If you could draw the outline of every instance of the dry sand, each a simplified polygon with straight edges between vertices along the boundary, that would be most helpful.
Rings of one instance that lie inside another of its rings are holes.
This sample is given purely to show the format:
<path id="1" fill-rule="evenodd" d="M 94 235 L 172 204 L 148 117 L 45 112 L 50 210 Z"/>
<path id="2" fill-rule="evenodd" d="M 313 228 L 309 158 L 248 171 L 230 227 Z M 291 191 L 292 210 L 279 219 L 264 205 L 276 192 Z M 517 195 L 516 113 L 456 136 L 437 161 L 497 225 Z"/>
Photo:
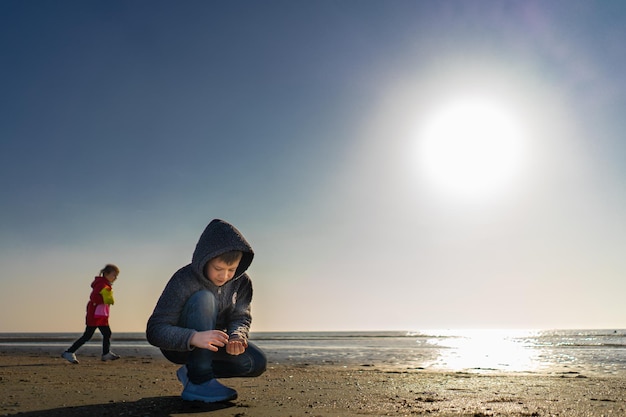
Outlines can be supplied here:
<path id="1" fill-rule="evenodd" d="M 587 376 L 576 373 L 553 375 L 494 375 L 434 372 L 421 370 L 400 371 L 369 366 L 344 367 L 336 365 L 280 364 L 270 363 L 267 372 L 260 377 L 222 380 L 239 391 L 239 398 L 232 402 L 214 405 L 184 402 L 180 397 L 181 387 L 175 376 L 176 366 L 161 358 L 140 355 L 126 356 L 115 362 L 102 362 L 95 355 L 80 355 L 81 364 L 73 365 L 58 357 L 56 352 L 41 352 L 0 349 L 0 415 L 41 416 L 208 416 L 259 417 L 338 416 L 414 416 L 626 416 L 626 379 L 615 376 Z"/>

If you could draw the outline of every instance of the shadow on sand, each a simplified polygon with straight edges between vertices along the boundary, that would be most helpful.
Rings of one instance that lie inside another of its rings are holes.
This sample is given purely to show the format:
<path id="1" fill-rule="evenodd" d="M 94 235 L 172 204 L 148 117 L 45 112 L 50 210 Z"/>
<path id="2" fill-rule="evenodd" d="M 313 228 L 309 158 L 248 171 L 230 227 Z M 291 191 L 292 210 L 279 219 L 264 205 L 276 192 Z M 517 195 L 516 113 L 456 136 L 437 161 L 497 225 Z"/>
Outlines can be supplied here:
<path id="1" fill-rule="evenodd" d="M 133 416 L 142 417 L 148 416 L 153 417 L 169 417 L 174 414 L 195 414 L 211 412 L 236 406 L 236 403 L 228 402 L 207 404 L 199 402 L 190 402 L 184 401 L 178 396 L 172 396 L 168 397 L 163 397 L 145 398 L 132 402 L 120 402 L 79 406 L 64 407 L 47 410 L 42 410 L 27 412 L 21 412 L 15 415 L 22 417 L 83 417 L 85 416 L 94 417 Z"/>

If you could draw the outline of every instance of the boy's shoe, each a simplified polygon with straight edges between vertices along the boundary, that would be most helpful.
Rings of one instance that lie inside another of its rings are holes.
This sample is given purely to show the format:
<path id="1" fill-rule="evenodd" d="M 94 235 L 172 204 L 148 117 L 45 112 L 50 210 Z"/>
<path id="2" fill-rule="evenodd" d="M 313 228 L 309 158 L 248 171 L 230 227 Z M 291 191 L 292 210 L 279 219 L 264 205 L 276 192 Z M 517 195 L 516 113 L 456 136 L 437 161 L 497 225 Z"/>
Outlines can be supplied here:
<path id="1" fill-rule="evenodd" d="M 102 361 L 110 361 L 120 359 L 120 356 L 112 352 L 110 352 L 101 356 Z"/>
<path id="2" fill-rule="evenodd" d="M 189 380 L 188 378 L 186 365 L 184 365 L 178 369 L 176 373 L 178 380 L 182 383 L 183 387 L 184 388 L 187 384 Z"/>
<path id="3" fill-rule="evenodd" d="M 75 364 L 79 364 L 79 362 L 76 357 L 75 353 L 74 353 L 66 351 L 62 353 L 61 357 L 65 359 L 71 363 Z"/>
<path id="4" fill-rule="evenodd" d="M 200 401 L 208 403 L 220 402 L 233 400 L 237 398 L 237 393 L 235 390 L 223 385 L 215 379 L 212 379 L 201 384 L 195 384 L 189 381 L 186 385 L 182 393 L 182 399 L 188 401 Z"/>

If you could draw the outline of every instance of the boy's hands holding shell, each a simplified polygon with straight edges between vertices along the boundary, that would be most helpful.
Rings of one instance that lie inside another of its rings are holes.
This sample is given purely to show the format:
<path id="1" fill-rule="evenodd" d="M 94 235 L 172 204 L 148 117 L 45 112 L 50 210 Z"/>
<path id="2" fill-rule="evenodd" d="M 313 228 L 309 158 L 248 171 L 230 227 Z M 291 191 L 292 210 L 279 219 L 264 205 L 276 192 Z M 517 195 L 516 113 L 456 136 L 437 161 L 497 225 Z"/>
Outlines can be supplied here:
<path id="1" fill-rule="evenodd" d="M 246 340 L 242 338 L 235 336 L 229 340 L 226 346 L 226 352 L 231 355 L 238 355 L 244 353 L 244 352 L 248 345 Z"/>
<path id="2" fill-rule="evenodd" d="M 238 355 L 244 352 L 248 345 L 246 340 L 238 337 L 233 337 L 230 341 L 228 336 L 225 332 L 218 330 L 212 330 L 208 331 L 197 331 L 192 337 L 190 343 L 193 346 L 203 349 L 207 349 L 216 352 L 221 347 L 226 346 L 226 352 L 231 355 Z"/>
<path id="3" fill-rule="evenodd" d="M 225 332 L 218 330 L 209 330 L 207 331 L 199 331 L 194 334 L 191 339 L 190 342 L 191 345 L 202 349 L 207 349 L 216 352 L 221 347 L 225 346 L 228 342 L 228 336 Z"/>

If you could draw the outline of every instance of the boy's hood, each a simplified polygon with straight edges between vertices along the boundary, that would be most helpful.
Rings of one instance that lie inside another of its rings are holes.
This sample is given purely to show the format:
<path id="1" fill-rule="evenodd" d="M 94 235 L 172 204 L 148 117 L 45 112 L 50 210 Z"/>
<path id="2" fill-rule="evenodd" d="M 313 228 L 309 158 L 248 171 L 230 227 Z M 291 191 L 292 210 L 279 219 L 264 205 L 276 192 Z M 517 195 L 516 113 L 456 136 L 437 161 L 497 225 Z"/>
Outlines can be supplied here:
<path id="1" fill-rule="evenodd" d="M 251 263 L 254 256 L 252 248 L 239 231 L 232 225 L 222 220 L 214 219 L 209 223 L 200 237 L 193 254 L 191 264 L 193 269 L 199 276 L 204 277 L 204 268 L 208 261 L 224 253 L 235 250 L 240 251 L 244 254 L 235 273 L 235 278 L 239 277 L 247 270 Z"/>

